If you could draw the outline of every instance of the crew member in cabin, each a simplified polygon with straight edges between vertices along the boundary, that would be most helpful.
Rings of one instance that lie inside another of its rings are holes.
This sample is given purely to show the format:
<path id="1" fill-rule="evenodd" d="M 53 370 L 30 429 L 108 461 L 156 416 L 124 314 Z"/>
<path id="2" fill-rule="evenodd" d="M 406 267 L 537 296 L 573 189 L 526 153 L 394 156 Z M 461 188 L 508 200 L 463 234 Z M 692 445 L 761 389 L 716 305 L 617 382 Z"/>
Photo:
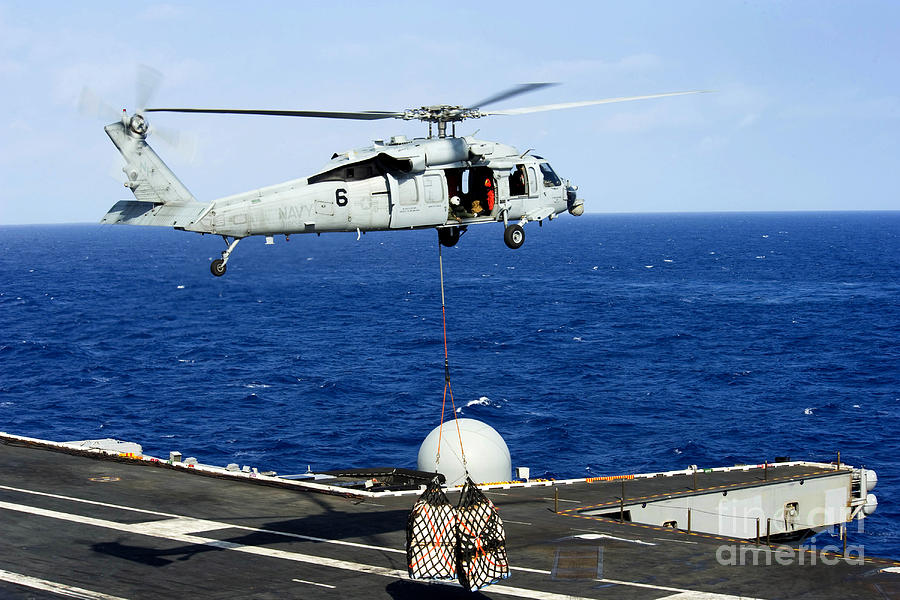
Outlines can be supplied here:
<path id="1" fill-rule="evenodd" d="M 495 198 L 495 194 L 490 177 L 486 177 L 484 185 L 486 189 L 486 203 L 488 211 L 493 211 Z"/>

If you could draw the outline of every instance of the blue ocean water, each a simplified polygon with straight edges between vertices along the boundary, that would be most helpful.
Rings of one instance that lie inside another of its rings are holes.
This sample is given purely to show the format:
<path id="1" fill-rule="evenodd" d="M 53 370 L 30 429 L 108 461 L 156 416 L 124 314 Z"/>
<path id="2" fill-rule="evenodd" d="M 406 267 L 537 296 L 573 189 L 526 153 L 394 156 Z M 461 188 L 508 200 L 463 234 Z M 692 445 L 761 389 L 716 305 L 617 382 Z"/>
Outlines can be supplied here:
<path id="1" fill-rule="evenodd" d="M 877 469 L 880 508 L 850 540 L 866 544 L 866 553 L 900 557 L 900 445 L 897 441 L 900 367 L 900 213 L 782 213 L 774 214 L 590 215 L 527 228 L 523 249 L 507 250 L 499 227 L 473 227 L 455 248 L 443 250 L 453 390 L 462 415 L 487 421 L 506 438 L 515 465 L 529 466 L 533 476 L 574 477 L 760 462 L 779 456 L 831 462 L 839 450 L 844 461 Z M 266 246 L 257 238 L 240 243 L 223 278 L 212 278 L 207 265 L 224 248 L 221 239 L 158 228 L 81 225 L 0 227 L 0 430 L 55 440 L 113 437 L 142 443 L 147 454 L 162 456 L 175 449 L 213 465 L 237 462 L 286 473 L 353 466 L 415 466 L 418 444 L 439 421 L 443 376 L 438 250 L 434 231 L 305 236 Z"/>

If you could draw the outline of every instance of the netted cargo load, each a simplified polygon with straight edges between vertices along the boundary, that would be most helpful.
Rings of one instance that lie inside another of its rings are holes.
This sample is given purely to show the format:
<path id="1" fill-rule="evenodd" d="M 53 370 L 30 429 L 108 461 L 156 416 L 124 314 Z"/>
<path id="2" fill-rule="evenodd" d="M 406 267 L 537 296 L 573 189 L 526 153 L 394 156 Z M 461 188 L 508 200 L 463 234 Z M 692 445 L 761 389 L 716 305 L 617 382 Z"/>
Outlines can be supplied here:
<path id="1" fill-rule="evenodd" d="M 477 487 L 468 476 L 464 485 L 456 512 L 457 528 L 457 544 L 456 555 L 458 580 L 464 588 L 474 591 L 509 577 L 509 567 L 505 544 L 505 534 L 501 518 L 493 504 Z"/>
<path id="2" fill-rule="evenodd" d="M 430 579 L 451 580 L 456 579 L 456 560 L 457 542 L 456 511 L 449 501 L 435 478 L 427 487 L 416 503 L 409 515 L 407 525 L 407 562 L 410 579 Z"/>

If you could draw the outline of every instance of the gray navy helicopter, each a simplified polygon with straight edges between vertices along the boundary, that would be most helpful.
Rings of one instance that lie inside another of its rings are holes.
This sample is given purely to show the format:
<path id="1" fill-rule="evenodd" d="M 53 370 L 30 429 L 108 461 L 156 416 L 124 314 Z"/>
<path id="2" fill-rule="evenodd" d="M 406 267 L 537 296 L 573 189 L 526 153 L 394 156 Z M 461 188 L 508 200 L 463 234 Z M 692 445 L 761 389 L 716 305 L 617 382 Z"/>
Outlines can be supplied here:
<path id="1" fill-rule="evenodd" d="M 274 236 L 311 233 L 366 231 L 436 228 L 441 245 L 454 246 L 469 225 L 502 222 L 507 247 L 517 250 L 525 241 L 524 225 L 534 221 L 553 220 L 565 211 L 577 217 L 584 213 L 584 201 L 576 196 L 577 187 L 559 177 L 546 159 L 503 143 L 456 136 L 456 124 L 464 120 L 499 115 L 515 115 L 627 101 L 700 93 L 687 91 L 486 111 L 485 106 L 551 85 L 547 83 L 521 84 L 468 106 L 435 105 L 398 111 L 341 112 L 337 111 L 178 108 L 148 108 L 138 99 L 138 111 L 104 127 L 106 132 L 125 159 L 126 186 L 132 191 L 136 199 L 115 203 L 100 223 L 165 226 L 181 230 L 222 236 L 228 247 L 209 265 L 213 275 L 222 276 L 231 255 L 240 240 L 250 236 L 266 236 L 266 243 L 273 243 Z M 397 119 L 428 122 L 428 137 L 409 140 L 403 135 L 375 141 L 371 146 L 335 154 L 323 168 L 308 176 L 203 203 L 198 201 L 146 142 L 150 127 L 144 113 L 165 112 L 285 116 L 364 120 Z"/>

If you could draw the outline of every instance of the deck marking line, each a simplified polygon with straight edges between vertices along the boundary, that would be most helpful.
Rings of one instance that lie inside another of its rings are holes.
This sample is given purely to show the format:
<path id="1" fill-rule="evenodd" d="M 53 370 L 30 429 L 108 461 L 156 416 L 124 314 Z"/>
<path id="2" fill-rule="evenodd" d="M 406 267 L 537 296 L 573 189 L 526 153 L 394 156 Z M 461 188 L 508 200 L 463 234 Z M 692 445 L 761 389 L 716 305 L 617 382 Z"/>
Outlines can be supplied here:
<path id="1" fill-rule="evenodd" d="M 746 596 L 739 596 L 683 589 L 671 587 L 609 579 L 604 578 L 597 581 L 608 583 L 658 590 L 675 592 L 675 594 L 657 600 L 762 600 L 757 598 Z"/>
<path id="2" fill-rule="evenodd" d="M 72 497 L 56 494 L 12 487 L 4 485 L 0 485 L 0 490 L 6 490 L 53 498 L 78 502 L 88 504 L 126 510 L 152 515 L 176 518 L 182 516 L 173 514 L 118 505 L 96 501 Z"/>
<path id="3" fill-rule="evenodd" d="M 311 585 L 334 589 L 336 588 L 336 586 L 322 583 L 314 582 L 295 578 L 291 581 L 295 582 Z"/>
<path id="4" fill-rule="evenodd" d="M 715 535 L 696 532 L 688 532 L 684 530 L 660 527 L 641 523 L 625 521 L 599 516 L 589 516 L 567 512 L 568 511 L 560 511 L 560 515 L 588 520 L 592 520 L 604 523 L 611 523 L 623 526 L 636 527 L 658 531 L 668 531 L 686 535 L 708 539 L 713 539 L 732 542 L 732 543 L 749 545 L 754 543 L 752 539 L 744 539 L 732 537 L 714 536 Z M 900 561 L 888 559 L 863 557 L 861 559 L 867 564 L 880 564 L 900 566 Z M 830 552 L 806 550 L 806 552 L 811 554 L 817 552 L 819 556 L 828 556 L 837 558 L 840 560 L 858 560 L 854 557 L 845 557 L 839 554 Z"/>
<path id="5" fill-rule="evenodd" d="M 749 600 L 744 596 L 737 596 L 703 592 L 682 592 L 656 599 L 659 600 Z"/>
<path id="6" fill-rule="evenodd" d="M 656 546 L 657 544 L 641 540 L 636 540 L 618 537 L 606 534 L 598 533 L 585 533 L 567 537 L 566 539 L 577 539 L 594 540 L 603 539 L 615 541 L 620 541 L 643 545 Z"/>
<path id="7" fill-rule="evenodd" d="M 248 531 L 273 534 L 310 541 L 340 545 L 405 554 L 405 550 L 396 549 L 353 542 L 324 538 L 274 530 L 251 527 L 228 523 L 220 523 L 204 530 L 209 530 L 227 528 L 233 528 Z M 176 514 L 137 508 L 101 502 L 79 498 L 0 485 L 0 490 L 7 490 L 41 496 L 87 504 L 130 511 L 175 519 L 202 521 L 194 518 Z M 205 529 L 196 529 L 197 533 Z M 209 521 L 203 521 L 207 523 L 217 523 Z"/>
<path id="8" fill-rule="evenodd" d="M 0 570 L 0 580 L 39 590 L 46 591 L 64 596 L 85 600 L 125 600 L 123 598 L 89 590 L 33 577 L 4 570 Z"/>
<path id="9" fill-rule="evenodd" d="M 134 534 L 167 539 L 191 545 L 202 545 L 260 556 L 282 559 L 397 579 L 408 579 L 408 571 L 318 556 L 298 553 L 264 547 L 248 546 L 236 543 L 186 534 L 143 531 L 131 524 L 121 523 L 0 501 L 0 509 L 3 509 L 116 530 Z M 536 600 L 590 600 L 590 599 L 504 585 L 494 584 L 490 591 L 496 594 L 514 596 Z M 83 597 L 87 600 L 121 600 L 116 597 Z"/>
<path id="10" fill-rule="evenodd" d="M 231 528 L 260 533 L 265 533 L 321 543 L 326 543 L 400 554 L 406 554 L 406 550 L 367 544 L 325 538 L 275 530 L 245 526 L 222 522 L 207 521 L 186 516 L 107 503 L 79 498 L 0 485 L 0 489 L 94 505 L 159 516 L 191 522 L 204 524 L 204 528 L 196 528 L 192 526 L 179 532 L 182 533 L 197 533 L 203 531 Z M 522 567 L 510 566 L 513 570 L 550 575 L 550 571 Z M 135 527 L 150 528 L 153 522 L 134 524 Z"/>
<path id="11" fill-rule="evenodd" d="M 175 518 L 137 523 L 131 525 L 135 532 L 144 533 L 150 533 L 163 535 L 174 534 L 189 534 L 230 528 L 231 527 L 228 523 L 210 521 L 206 520 L 181 517 L 183 518 Z"/>
<path id="12" fill-rule="evenodd" d="M 172 540 L 187 544 L 202 545 L 267 557 L 277 558 L 398 579 L 408 579 L 407 571 L 372 565 L 263 547 L 250 546 L 188 534 L 147 532 L 142 532 L 132 524 L 121 523 L 0 501 L 0 508 L 30 514 L 96 526 L 135 534 Z M 491 587 L 491 592 L 501 594 L 541 600 L 590 600 L 585 598 L 496 584 Z M 701 592 L 686 589 L 607 579 L 600 582 L 689 594 L 705 594 L 695 597 L 699 600 L 731 600 L 739 598 L 734 596 Z M 121 600 L 114 597 L 94 596 L 85 599 L 97 598 L 104 600 Z M 693 596 L 682 596 L 680 600 L 686 600 Z M 742 600 L 756 600 L 751 597 Z"/>
<path id="13" fill-rule="evenodd" d="M 691 489 L 666 493 L 662 493 L 632 498 L 628 498 L 628 504 L 634 504 L 640 501 L 665 496 L 669 499 L 674 499 L 674 497 L 695 495 L 699 492 L 714 490 L 721 490 L 730 487 L 740 486 L 753 487 L 761 487 L 758 480 L 754 482 L 740 482 L 702 488 L 695 490 Z M 766 480 L 768 483 L 780 481 L 799 481 L 808 477 L 817 477 L 820 475 L 825 475 L 836 472 L 831 470 L 825 470 L 821 471 L 817 471 L 804 475 L 790 475 Z M 583 507 L 579 510 L 586 510 L 611 506 L 619 506 L 621 501 L 613 500 L 594 505 Z M 568 509 L 565 511 L 559 513 L 570 512 L 577 509 Z"/>

